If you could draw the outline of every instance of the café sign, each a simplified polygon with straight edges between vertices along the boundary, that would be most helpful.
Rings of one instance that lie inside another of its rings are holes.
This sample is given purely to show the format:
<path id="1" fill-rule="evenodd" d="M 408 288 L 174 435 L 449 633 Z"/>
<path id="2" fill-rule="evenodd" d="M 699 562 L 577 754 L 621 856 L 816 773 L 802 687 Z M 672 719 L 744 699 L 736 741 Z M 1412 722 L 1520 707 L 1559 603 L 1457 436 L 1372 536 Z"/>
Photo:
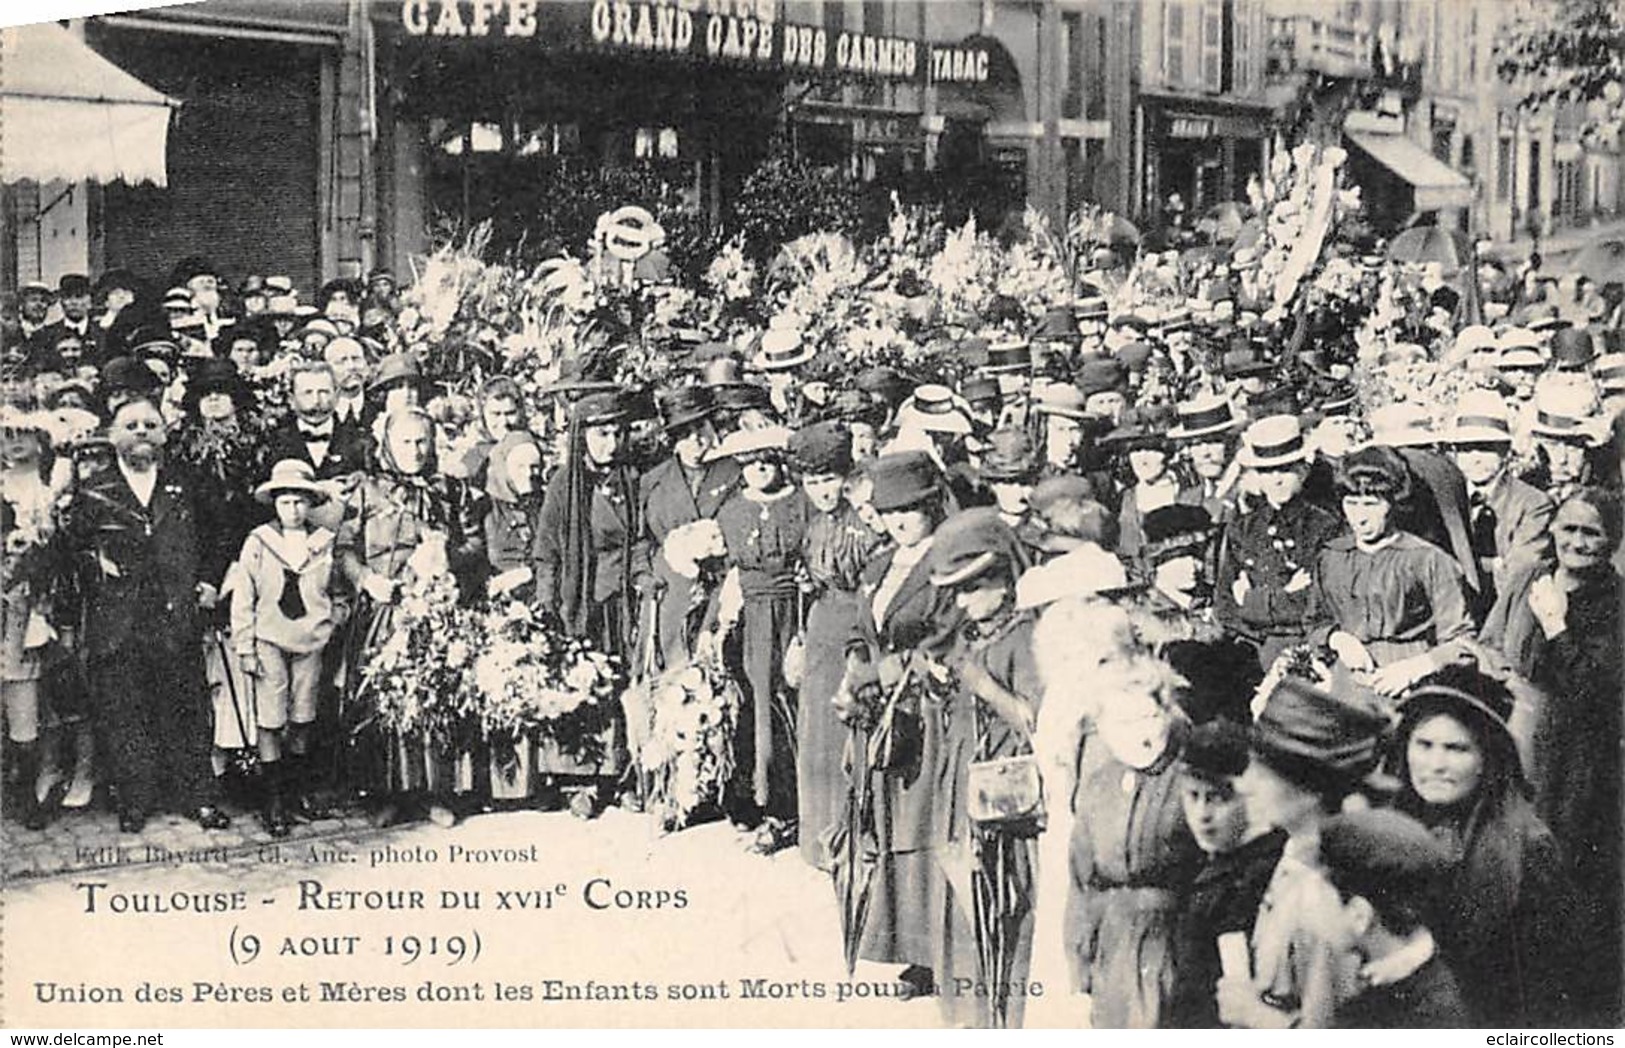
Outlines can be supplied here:
<path id="1" fill-rule="evenodd" d="M 989 57 L 985 48 L 934 45 L 906 38 L 841 31 L 779 20 L 777 0 L 599 0 L 589 3 L 545 3 L 540 0 L 402 0 L 401 24 L 410 36 L 449 38 L 534 37 L 550 35 L 551 13 L 560 13 L 561 44 L 586 43 L 598 48 L 738 63 L 804 75 L 824 74 L 934 83 L 979 83 L 988 79 Z M 587 15 L 585 39 L 570 39 L 569 29 L 583 10 Z"/>

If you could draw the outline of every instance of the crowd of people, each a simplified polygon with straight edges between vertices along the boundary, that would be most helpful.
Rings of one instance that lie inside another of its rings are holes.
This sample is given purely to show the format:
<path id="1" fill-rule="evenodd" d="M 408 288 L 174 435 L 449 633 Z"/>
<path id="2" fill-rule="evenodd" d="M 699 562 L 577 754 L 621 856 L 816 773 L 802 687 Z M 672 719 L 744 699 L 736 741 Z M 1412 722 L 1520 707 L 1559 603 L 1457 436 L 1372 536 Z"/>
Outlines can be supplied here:
<path id="1" fill-rule="evenodd" d="M 1184 307 L 1147 315 L 1110 308 L 1111 267 L 1016 338 L 950 337 L 952 385 L 878 366 L 808 382 L 815 349 L 791 330 L 770 329 L 752 346 L 685 336 L 666 346 L 683 380 L 636 390 L 582 365 L 533 397 L 509 376 L 484 379 L 466 412 L 395 330 L 403 291 L 389 272 L 328 283 L 308 305 L 286 277 L 252 277 L 233 289 L 207 260 L 186 259 L 157 298 L 126 272 L 24 285 L 4 332 L 4 679 L 10 834 L 107 802 L 128 834 L 168 810 L 220 829 L 245 805 L 273 837 L 341 805 L 364 804 L 379 826 L 425 817 L 445 825 L 497 802 L 457 750 L 381 728 L 359 684 L 435 534 L 464 601 L 519 597 L 551 626 L 618 658 L 634 678 L 714 658 L 739 688 L 732 777 L 717 810 L 763 855 L 789 848 L 834 875 L 849 958 L 899 966 L 907 994 L 936 994 L 950 1023 L 1017 1025 L 1039 978 L 1086 995 L 1095 1026 L 1516 1026 L 1617 1021 L 1620 974 L 1621 449 L 1625 439 L 1625 334 L 1618 282 L 1582 317 L 1546 302 L 1539 280 L 1508 286 L 1490 324 L 1460 322 L 1459 295 L 1425 267 L 1394 358 L 1445 362 L 1469 377 L 1444 426 L 1430 404 L 1371 402 L 1350 362 L 1244 300 L 1222 265 Z M 540 751 L 525 804 L 595 812 L 648 799 L 621 717 L 593 760 Z M 1393 263 L 1369 259 L 1368 286 Z"/>

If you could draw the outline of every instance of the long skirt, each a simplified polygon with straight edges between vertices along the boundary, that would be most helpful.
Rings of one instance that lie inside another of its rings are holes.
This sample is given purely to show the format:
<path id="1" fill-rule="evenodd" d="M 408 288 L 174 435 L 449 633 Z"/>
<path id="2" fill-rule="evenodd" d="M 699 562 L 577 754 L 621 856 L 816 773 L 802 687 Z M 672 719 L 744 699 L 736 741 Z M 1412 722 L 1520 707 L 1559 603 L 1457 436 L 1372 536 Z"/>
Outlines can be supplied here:
<path id="1" fill-rule="evenodd" d="M 783 654 L 799 630 L 795 593 L 780 596 L 746 596 L 741 618 L 739 652 L 744 694 L 735 751 L 739 782 L 735 792 L 745 797 L 745 776 L 749 776 L 749 800 L 766 816 L 790 819 L 797 815 L 795 738 L 796 700 L 785 685 L 782 669 Z"/>
<path id="2" fill-rule="evenodd" d="M 810 608 L 804 636 L 805 667 L 798 697 L 797 746 L 797 801 L 801 855 L 809 864 L 823 868 L 829 862 L 825 838 L 830 827 L 846 817 L 847 786 L 842 761 L 848 730 L 836 714 L 833 701 L 845 668 L 844 644 L 861 609 L 857 594 L 833 589 L 825 592 Z"/>
<path id="3" fill-rule="evenodd" d="M 1097 887 L 1078 901 L 1084 940 L 1078 945 L 1083 990 L 1092 996 L 1092 1027 L 1113 1029 L 1128 1028 L 1148 1029 L 1161 1027 L 1175 985 L 1175 957 L 1173 942 L 1179 902 L 1176 892 L 1159 888 Z"/>
<path id="4" fill-rule="evenodd" d="M 873 890 L 859 954 L 864 960 L 935 967 L 943 955 L 945 899 L 950 891 L 946 864 L 953 827 L 966 824 L 964 793 L 967 763 L 974 744 L 974 722 L 969 708 L 955 708 L 951 717 L 941 698 L 922 700 L 922 729 L 919 761 L 905 768 L 873 773 L 875 830 L 880 852 L 872 883 Z"/>

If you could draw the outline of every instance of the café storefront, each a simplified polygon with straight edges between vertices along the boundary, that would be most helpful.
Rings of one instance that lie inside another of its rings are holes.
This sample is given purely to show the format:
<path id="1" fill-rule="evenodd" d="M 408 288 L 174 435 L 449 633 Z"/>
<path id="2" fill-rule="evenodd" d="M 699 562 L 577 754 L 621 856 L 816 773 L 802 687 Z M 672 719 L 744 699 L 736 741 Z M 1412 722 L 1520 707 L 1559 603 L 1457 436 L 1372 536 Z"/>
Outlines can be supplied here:
<path id="1" fill-rule="evenodd" d="M 713 220 L 779 135 L 795 140 L 788 102 L 809 84 L 925 85 L 976 82 L 989 76 L 986 50 L 846 28 L 844 4 L 822 4 L 822 21 L 796 20 L 794 6 L 771 0 L 668 0 L 664 2 L 537 2 L 533 0 L 404 0 L 374 6 L 377 123 L 378 259 L 401 269 L 437 235 L 491 218 L 498 249 L 524 241 L 540 249 L 579 197 L 583 178 L 630 186 L 660 185 L 685 208 Z M 834 110 L 819 118 L 896 152 L 920 154 L 922 136 L 917 115 Z"/>

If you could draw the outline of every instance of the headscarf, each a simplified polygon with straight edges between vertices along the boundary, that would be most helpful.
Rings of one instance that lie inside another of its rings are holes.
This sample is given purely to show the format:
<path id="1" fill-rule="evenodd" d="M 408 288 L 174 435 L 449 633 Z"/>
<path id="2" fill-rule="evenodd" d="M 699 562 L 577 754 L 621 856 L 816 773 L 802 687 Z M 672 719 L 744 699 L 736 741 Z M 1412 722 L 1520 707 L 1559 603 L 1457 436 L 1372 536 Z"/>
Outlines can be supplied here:
<path id="1" fill-rule="evenodd" d="M 506 461 L 512 452 L 525 445 L 539 446 L 533 435 L 524 430 L 513 430 L 493 446 L 487 459 L 487 468 L 485 488 L 488 495 L 495 501 L 505 503 L 517 503 L 523 498 L 514 488 L 506 466 Z"/>

